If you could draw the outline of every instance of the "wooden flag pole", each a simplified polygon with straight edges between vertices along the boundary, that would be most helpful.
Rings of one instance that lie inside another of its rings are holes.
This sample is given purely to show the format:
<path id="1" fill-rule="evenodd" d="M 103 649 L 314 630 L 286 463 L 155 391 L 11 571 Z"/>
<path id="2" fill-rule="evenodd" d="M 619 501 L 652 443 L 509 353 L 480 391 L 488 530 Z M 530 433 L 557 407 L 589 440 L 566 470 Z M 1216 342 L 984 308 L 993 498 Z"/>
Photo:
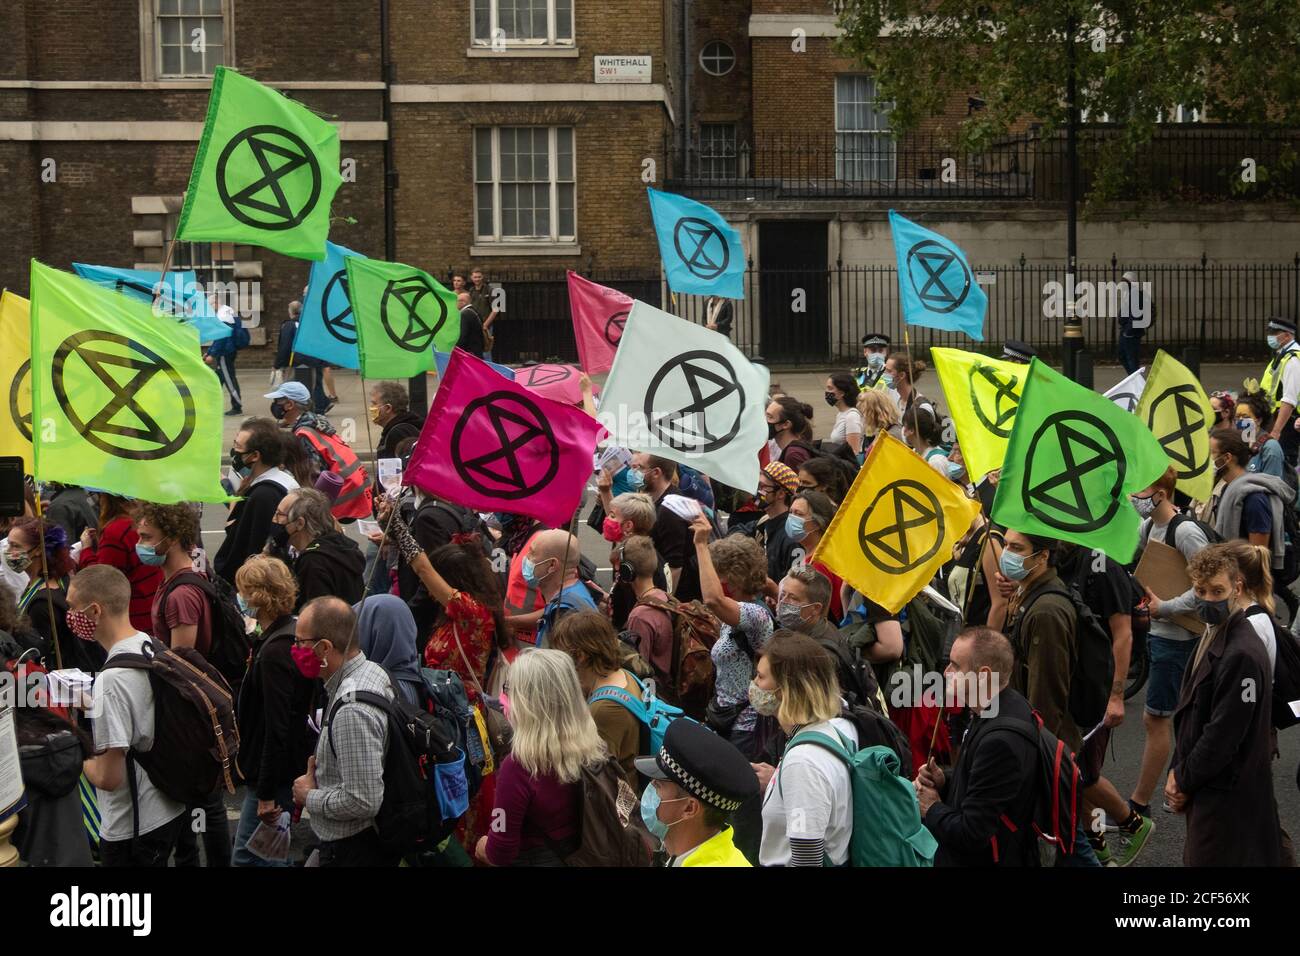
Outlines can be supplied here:
<path id="1" fill-rule="evenodd" d="M 47 608 L 50 624 L 51 639 L 53 644 L 56 669 L 63 669 L 58 630 L 50 586 L 50 571 L 45 542 L 45 532 L 46 526 L 44 518 L 42 502 L 39 489 L 34 489 L 34 498 L 36 515 L 38 522 L 39 545 L 41 550 L 42 573 L 45 583 L 45 588 Z"/>

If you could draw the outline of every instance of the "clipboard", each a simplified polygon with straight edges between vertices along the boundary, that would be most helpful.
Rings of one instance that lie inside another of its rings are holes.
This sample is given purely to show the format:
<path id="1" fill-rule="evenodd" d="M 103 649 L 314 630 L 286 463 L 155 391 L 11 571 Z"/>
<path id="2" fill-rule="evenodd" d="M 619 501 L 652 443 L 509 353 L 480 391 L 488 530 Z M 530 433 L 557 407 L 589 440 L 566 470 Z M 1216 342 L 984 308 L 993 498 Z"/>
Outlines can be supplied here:
<path id="1" fill-rule="evenodd" d="M 1181 596 L 1192 586 L 1187 571 L 1187 561 L 1180 551 L 1161 542 L 1149 540 L 1133 573 L 1136 579 L 1163 601 Z M 1194 615 L 1184 613 L 1165 618 L 1193 633 L 1202 633 L 1205 628 L 1205 623 Z"/>

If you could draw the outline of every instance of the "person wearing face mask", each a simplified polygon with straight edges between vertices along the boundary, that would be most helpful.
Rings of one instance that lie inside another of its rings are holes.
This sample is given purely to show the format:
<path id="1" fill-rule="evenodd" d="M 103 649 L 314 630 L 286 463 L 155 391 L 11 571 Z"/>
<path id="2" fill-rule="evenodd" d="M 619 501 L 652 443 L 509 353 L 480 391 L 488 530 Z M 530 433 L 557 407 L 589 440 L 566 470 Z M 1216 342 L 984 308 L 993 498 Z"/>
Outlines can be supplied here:
<path id="1" fill-rule="evenodd" d="M 839 372 L 832 375 L 826 380 L 824 397 L 828 405 L 836 410 L 835 422 L 828 441 L 846 443 L 856 456 L 863 450 L 863 422 L 856 405 L 860 390 L 853 376 L 848 373 Z"/>
<path id="2" fill-rule="evenodd" d="M 779 461 L 795 471 L 814 454 L 809 442 L 812 437 L 812 422 L 814 411 L 811 406 L 787 395 L 771 399 L 764 414 L 768 423 L 769 441 L 775 443 Z"/>
<path id="3" fill-rule="evenodd" d="M 547 528 L 536 519 L 520 515 L 507 515 L 502 523 L 502 544 L 510 561 L 506 580 L 505 607 L 506 623 L 518 641 L 528 644 L 536 644 L 536 627 L 545 609 L 545 601 L 538 587 L 524 580 L 523 567 L 533 540 Z"/>
<path id="4" fill-rule="evenodd" d="M 232 508 L 225 527 L 225 537 L 212 562 L 214 572 L 232 585 L 235 572 L 249 556 L 261 551 L 273 529 L 273 514 L 287 492 L 299 486 L 294 477 L 280 467 L 283 461 L 284 447 L 278 427 L 271 419 L 255 418 L 244 421 L 236 435 L 230 451 L 231 466 L 243 479 L 235 493 L 241 498 Z"/>
<path id="5" fill-rule="evenodd" d="M 931 409 L 924 406 L 914 406 L 902 415 L 902 429 L 904 441 L 937 472 L 945 477 L 950 477 L 948 468 L 950 461 L 940 444 L 942 436 L 935 417 Z"/>
<path id="6" fill-rule="evenodd" d="M 799 493 L 792 503 L 790 513 L 787 517 L 787 533 L 791 540 L 797 544 L 796 560 L 788 570 L 795 570 L 799 566 L 807 564 L 827 578 L 831 585 L 830 601 L 822 611 L 828 614 L 832 622 L 839 622 L 844 617 L 841 596 L 843 580 L 822 562 L 814 562 L 810 560 L 836 513 L 836 506 L 829 497 L 819 492 L 806 490 Z"/>
<path id="7" fill-rule="evenodd" d="M 1195 556 L 1187 567 L 1196 597 L 1197 614 L 1208 626 L 1195 651 L 1181 690 L 1174 718 L 1174 754 L 1165 784 L 1165 798 L 1174 812 L 1185 815 L 1187 829 L 1183 858 L 1184 866 L 1282 866 L 1282 836 L 1272 778 L 1273 739 L 1271 714 L 1272 672 L 1265 647 L 1244 612 L 1254 603 L 1245 593 L 1243 578 L 1226 545 L 1211 545 Z"/>
<path id="8" fill-rule="evenodd" d="M 312 747 L 307 721 L 319 684 L 299 671 L 293 658 L 296 619 L 293 615 L 298 587 L 287 565 L 275 558 L 253 555 L 236 573 L 238 603 L 246 616 L 257 620 L 248 669 L 236 703 L 241 738 L 237 764 L 247 784 L 235 836 L 232 857 L 233 866 L 289 866 L 289 861 L 269 862 L 247 850 L 247 843 L 260 821 L 274 826 L 282 811 L 292 811 L 292 782 L 305 770 Z"/>
<path id="9" fill-rule="evenodd" d="M 853 370 L 854 375 L 861 390 L 883 390 L 887 387 L 882 380 L 889 351 L 890 339 L 886 334 L 873 332 L 864 336 L 861 341 L 864 364 Z"/>
<path id="10" fill-rule="evenodd" d="M 622 630 L 637 599 L 633 584 L 635 574 L 632 568 L 623 569 L 623 557 L 624 541 L 635 535 L 651 535 L 656 519 L 656 510 L 651 496 L 641 493 L 625 493 L 610 500 L 602 528 L 602 537 L 611 544 L 610 554 L 613 582 L 610 592 L 612 620 L 616 630 Z M 667 588 L 667 578 L 662 569 L 663 562 L 659 562 L 655 575 L 655 586 Z"/>
<path id="11" fill-rule="evenodd" d="M 644 477 L 643 489 L 654 500 L 656 515 L 651 536 L 659 553 L 668 565 L 673 595 L 682 601 L 699 600 L 701 596 L 698 563 L 695 558 L 689 522 L 664 504 L 664 499 L 675 492 L 674 483 L 677 473 L 676 463 L 641 451 L 632 456 L 631 467 Z"/>
<path id="12" fill-rule="evenodd" d="M 531 544 L 523 565 L 524 580 L 537 587 L 547 604 L 537 626 L 537 647 L 546 647 L 546 634 L 563 615 L 575 610 L 598 610 L 589 588 L 579 579 L 578 570 L 580 547 L 576 537 L 561 528 L 540 533 Z"/>
<path id="13" fill-rule="evenodd" d="M 855 754 L 859 737 L 855 724 L 841 716 L 842 702 L 832 659 L 815 641 L 806 636 L 785 631 L 774 636 L 763 649 L 749 693 L 751 704 L 760 713 L 775 716 L 788 743 L 776 768 L 761 763 L 755 767 L 762 795 L 761 866 L 841 866 L 847 863 L 853 827 L 852 785 L 847 767 L 835 754 L 809 741 L 805 734 L 819 734 L 842 741 L 847 752 Z"/>
<path id="14" fill-rule="evenodd" d="M 1296 343 L 1297 326 L 1291 319 L 1273 316 L 1267 322 L 1267 343 L 1273 355 L 1260 380 L 1260 388 L 1267 400 L 1274 419 L 1268 434 L 1281 443 L 1287 463 L 1293 467 L 1297 465 L 1297 452 L 1300 448 L 1300 432 L 1296 432 L 1294 414 L 1300 399 L 1300 345 Z"/>
<path id="15" fill-rule="evenodd" d="M 298 582 L 298 608 L 318 596 L 334 595 L 352 604 L 360 602 L 364 589 L 364 557 L 356 543 L 340 531 L 331 513 L 329 499 L 320 491 L 299 488 L 289 492 L 280 502 L 273 517 L 272 545 L 279 543 L 293 549 L 297 556 L 292 561 L 293 572 Z M 274 556 L 279 557 L 286 548 L 274 547 Z"/>
<path id="16" fill-rule="evenodd" d="M 100 860 L 104 867 L 166 867 L 177 838 L 189 820 L 185 806 L 162 793 L 139 764 L 127 760 L 128 750 L 147 751 L 153 746 L 156 723 L 153 691 L 148 670 L 107 667 L 96 676 L 92 694 L 93 706 L 90 716 L 96 754 L 83 762 L 83 773 L 98 792 Z M 117 568 L 99 564 L 78 572 L 68 592 L 68 624 L 80 640 L 95 643 L 108 663 L 121 654 L 143 654 L 151 639 L 132 625 L 129 616 L 130 584 Z M 126 776 L 134 772 L 134 786 Z"/>
<path id="17" fill-rule="evenodd" d="M 756 500 L 763 509 L 761 516 L 746 536 L 752 536 L 763 546 L 767 556 L 768 577 L 778 581 L 795 560 L 797 544 L 787 534 L 787 518 L 791 500 L 798 490 L 798 476 L 788 467 L 777 460 L 766 465 L 760 474 Z M 746 524 L 733 529 L 729 523 L 728 534 L 746 534 Z"/>
<path id="18" fill-rule="evenodd" d="M 143 633 L 152 633 L 151 611 L 156 593 L 163 579 L 163 573 L 160 566 L 143 562 L 137 552 L 138 534 L 134 527 L 138 505 L 135 501 L 102 491 L 99 495 L 100 511 L 97 529 L 87 528 L 82 535 L 82 548 L 78 556 L 79 570 L 97 564 L 108 564 L 118 568 L 126 575 L 132 586 L 131 617 L 133 625 Z"/>
<path id="19" fill-rule="evenodd" d="M 333 505 L 333 514 L 340 519 L 370 517 L 374 504 L 370 482 L 363 464 L 326 417 L 311 411 L 310 394 L 303 384 L 291 380 L 264 397 L 272 399 L 271 415 L 297 439 L 308 464 L 308 471 L 313 484 L 322 472 L 333 472 L 341 480 L 342 487 Z"/>
<path id="20" fill-rule="evenodd" d="M 375 447 L 375 460 L 398 457 L 397 448 L 405 439 L 418 439 L 424 423 L 424 417 L 411 410 L 409 395 L 406 388 L 397 381 L 382 381 L 371 386 L 368 397 L 368 415 L 371 421 L 382 429 Z M 377 469 L 372 491 L 376 505 L 384 490 L 378 481 Z"/>
<path id="21" fill-rule="evenodd" d="M 1248 468 L 1250 472 L 1282 478 L 1285 473 L 1285 459 L 1281 444 L 1270 432 L 1274 417 L 1269 410 L 1267 401 L 1262 392 L 1243 394 L 1236 406 L 1236 420 L 1221 423 L 1223 427 L 1236 427 L 1245 443 L 1251 447 L 1252 455 Z"/>
<path id="22" fill-rule="evenodd" d="M 349 604 L 335 597 L 320 597 L 304 606 L 299 616 L 291 653 L 298 670 L 308 680 L 324 679 L 326 699 L 322 712 L 322 724 L 314 755 L 308 759 L 306 771 L 292 782 L 292 798 L 297 806 L 306 808 L 312 830 L 322 842 L 318 849 L 320 867 L 396 866 L 398 858 L 381 844 L 374 822 L 384 797 L 383 759 L 388 743 L 388 721 L 378 708 L 355 699 L 352 692 L 361 690 L 393 698 L 392 681 L 382 667 L 366 659 L 356 639 L 356 616 Z"/>
<path id="23" fill-rule="evenodd" d="M 658 838 L 669 855 L 669 867 L 750 867 L 750 862 L 738 848 L 730 821 L 740 807 L 758 796 L 758 781 L 750 764 L 732 744 L 693 721 L 678 720 L 669 725 L 658 754 L 636 759 L 636 770 L 650 781 L 642 796 L 641 817 L 652 835 Z"/>
<path id="24" fill-rule="evenodd" d="M 1150 803 L 1166 767 L 1173 744 L 1172 719 L 1177 704 L 1184 673 L 1201 632 L 1189 630 L 1178 622 L 1195 612 L 1195 591 L 1190 587 L 1183 595 L 1163 601 L 1147 588 L 1146 593 L 1151 620 L 1147 643 L 1149 670 L 1143 718 L 1145 741 L 1139 773 L 1129 800 L 1131 808 L 1149 820 L 1152 816 Z M 1177 477 L 1172 465 L 1153 485 L 1132 498 L 1132 502 L 1143 520 L 1139 530 L 1139 548 L 1143 549 L 1152 541 L 1176 548 L 1188 563 L 1210 544 L 1205 532 L 1197 522 L 1179 513 L 1173 502 Z"/>
<path id="25" fill-rule="evenodd" d="M 66 618 L 68 607 L 66 596 L 71 573 L 76 568 L 67 548 L 66 532 L 59 526 L 48 525 L 36 518 L 21 518 L 11 528 L 4 560 L 11 571 L 27 573 L 29 581 L 17 600 L 17 611 L 29 618 L 34 632 L 39 638 L 39 649 L 46 667 L 52 670 L 60 661 L 63 668 L 79 668 L 90 673 L 97 671 L 103 663 L 104 653 L 96 643 L 78 640 L 69 628 Z"/>

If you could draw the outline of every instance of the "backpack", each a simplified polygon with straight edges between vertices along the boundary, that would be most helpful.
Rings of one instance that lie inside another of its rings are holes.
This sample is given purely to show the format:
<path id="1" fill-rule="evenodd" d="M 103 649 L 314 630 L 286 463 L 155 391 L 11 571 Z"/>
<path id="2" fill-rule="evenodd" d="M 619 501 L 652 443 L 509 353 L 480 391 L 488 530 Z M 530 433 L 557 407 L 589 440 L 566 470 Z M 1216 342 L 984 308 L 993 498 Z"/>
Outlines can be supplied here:
<path id="1" fill-rule="evenodd" d="M 1208 544 L 1222 543 L 1223 539 L 1213 527 L 1206 522 L 1187 514 L 1177 513 L 1170 521 L 1165 534 L 1165 543 L 1172 547 L 1176 547 L 1176 533 L 1179 526 L 1186 522 L 1190 522 L 1200 529 L 1205 536 Z"/>
<path id="2" fill-rule="evenodd" d="M 1290 707 L 1290 702 L 1300 700 L 1300 643 L 1290 631 L 1279 626 L 1275 618 L 1263 607 L 1255 605 L 1245 611 L 1247 617 L 1259 614 L 1266 614 L 1272 626 L 1276 645 L 1276 656 L 1272 686 L 1272 726 L 1277 730 L 1285 729 L 1300 723 L 1300 719 Z"/>
<path id="3" fill-rule="evenodd" d="M 788 447 L 796 446 L 805 450 L 814 458 L 822 458 L 831 462 L 844 479 L 847 487 L 851 486 L 857 475 L 859 468 L 856 456 L 846 443 L 818 439 L 811 443 L 796 438 Z"/>
<path id="4" fill-rule="evenodd" d="M 913 766 L 911 745 L 908 737 L 891 719 L 874 708 L 866 705 L 852 703 L 842 712 L 841 716 L 853 723 L 858 733 L 860 748 L 879 746 L 887 747 L 895 753 L 899 761 L 900 773 L 905 775 Z"/>
<path id="5" fill-rule="evenodd" d="M 155 739 L 149 751 L 128 751 L 128 763 L 138 763 L 158 790 L 172 799 L 187 806 L 206 804 L 221 787 L 234 794 L 233 770 L 240 743 L 231 690 L 221 673 L 194 648 L 169 649 L 158 640 L 149 640 L 139 654 L 114 654 L 105 664 L 103 669 L 122 668 L 147 671 L 154 698 Z M 133 768 L 127 767 L 134 811 L 139 812 Z"/>
<path id="6" fill-rule="evenodd" d="M 1076 588 L 1062 584 L 1042 591 L 1021 613 L 1020 621 L 1042 594 L 1056 593 L 1064 595 L 1070 600 L 1075 612 L 1077 653 L 1071 669 L 1068 710 L 1077 727 L 1086 731 L 1098 725 L 1104 718 L 1114 676 L 1113 646 L 1109 632 L 1082 598 Z M 1027 667 L 1021 646 L 1016 651 L 1023 656 L 1018 666 Z"/>
<path id="7" fill-rule="evenodd" d="M 673 628 L 672 669 L 671 674 L 656 674 L 663 699 L 675 705 L 693 719 L 702 720 L 708 703 L 714 698 L 715 672 L 710 650 L 720 635 L 720 623 L 701 601 L 682 602 L 669 595 L 666 601 L 644 597 L 637 602 L 669 613 Z"/>
<path id="8" fill-rule="evenodd" d="M 190 584 L 198 588 L 207 599 L 210 612 L 211 641 L 207 659 L 226 680 L 236 698 L 248 666 L 251 648 L 244 617 L 238 606 L 231 586 L 223 577 L 211 577 L 194 571 L 184 570 L 174 575 L 164 586 L 159 606 L 164 610 L 173 590 L 183 584 Z"/>
<path id="9" fill-rule="evenodd" d="M 357 690 L 340 696 L 330 707 L 328 729 L 331 752 L 335 752 L 333 736 L 335 714 L 344 703 L 356 702 L 377 708 L 386 716 L 388 744 L 383 761 L 383 797 L 374 822 L 381 844 L 389 851 L 405 856 L 423 849 L 432 849 L 448 837 L 469 806 L 470 793 L 465 771 L 466 757 L 441 720 L 422 708 L 406 702 L 394 686 L 394 699 L 371 691 Z"/>
<path id="10" fill-rule="evenodd" d="M 852 741 L 837 732 L 837 740 L 819 732 L 803 732 L 796 735 L 787 746 L 785 754 L 798 745 L 815 745 L 829 751 L 844 763 L 849 773 L 852 789 L 853 823 L 848 865 L 855 867 L 931 867 L 938 843 L 921 821 L 918 797 L 911 781 L 899 775 L 900 765 L 898 755 L 887 746 L 870 746 L 851 752 Z M 778 791 L 781 787 L 780 777 L 783 760 L 777 771 Z"/>
<path id="11" fill-rule="evenodd" d="M 237 351 L 248 347 L 251 343 L 251 336 L 248 330 L 244 326 L 241 318 L 237 316 L 232 330 L 233 343 Z"/>
<path id="12" fill-rule="evenodd" d="M 567 855 L 561 853 L 559 845 L 548 837 L 546 842 L 568 867 L 647 867 L 652 862 L 651 839 L 640 816 L 638 797 L 626 780 L 616 759 L 610 757 L 596 768 L 583 766 L 579 783 L 581 788 L 578 847 Z"/>
<path id="13" fill-rule="evenodd" d="M 625 674 L 636 683 L 642 694 L 642 699 L 638 700 L 627 690 L 612 686 L 604 686 L 596 689 L 587 701 L 591 705 L 603 700 L 612 700 L 627 709 L 643 726 L 641 756 L 657 754 L 662 746 L 663 738 L 669 724 L 683 715 L 682 709 L 667 703 L 656 695 L 653 687 L 644 683 L 630 671 L 624 670 Z M 648 731 L 648 750 L 645 745 L 647 736 Z"/>
<path id="14" fill-rule="evenodd" d="M 1032 826 L 1039 838 L 1052 845 L 1066 856 L 1075 854 L 1083 787 L 1081 772 L 1072 754 L 1061 741 L 1046 728 L 1040 715 L 1034 711 L 1034 725 L 1015 718 L 991 718 L 998 729 L 1005 729 L 1031 742 L 1038 750 L 1040 771 L 1034 808 Z M 999 822 L 1013 833 L 1019 829 L 1004 813 Z M 994 862 L 999 857 L 996 834 L 992 839 Z"/>
<path id="15" fill-rule="evenodd" d="M 471 797 L 477 793 L 489 759 L 461 678 L 458 672 L 421 667 L 420 674 L 423 686 L 421 705 L 442 727 L 443 731 L 466 757 L 466 773 Z"/>
<path id="16" fill-rule="evenodd" d="M 814 638 L 821 647 L 829 653 L 835 662 L 841 694 L 850 705 L 860 705 L 879 712 L 880 706 L 878 698 L 879 686 L 874 671 L 866 660 L 853 654 L 848 647 L 846 640 L 824 636 Z"/>

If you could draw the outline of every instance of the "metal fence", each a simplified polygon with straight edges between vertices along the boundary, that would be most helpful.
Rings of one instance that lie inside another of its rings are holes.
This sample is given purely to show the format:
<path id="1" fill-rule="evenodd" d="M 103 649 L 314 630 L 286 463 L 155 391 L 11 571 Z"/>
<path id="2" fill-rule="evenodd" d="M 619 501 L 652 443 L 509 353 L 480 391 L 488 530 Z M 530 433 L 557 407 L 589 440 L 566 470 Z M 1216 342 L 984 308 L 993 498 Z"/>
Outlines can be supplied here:
<path id="1" fill-rule="evenodd" d="M 1080 264 L 1073 279 L 1076 295 L 1086 288 L 1098 293 L 1082 326 L 1088 349 L 1099 363 L 1113 359 L 1118 325 L 1109 291 L 1128 269 L 1149 285 L 1153 319 L 1146 335 L 1147 346 L 1176 350 L 1199 345 L 1205 362 L 1264 358 L 1264 320 L 1270 316 L 1300 317 L 1300 255 L 1286 263 L 1210 264 L 1205 262 L 1147 265 L 1119 262 Z M 745 278 L 746 299 L 734 303 L 733 341 L 750 357 L 781 365 L 825 365 L 850 361 L 860 355 L 860 339 L 869 332 L 884 332 L 901 344 L 904 332 L 896 268 L 884 265 L 838 266 L 822 270 L 748 269 Z M 1022 262 L 972 267 L 988 300 L 983 343 L 973 343 L 962 334 L 912 326 L 908 330 L 913 347 L 952 346 L 998 354 L 1006 338 L 1022 339 L 1053 359 L 1059 354 L 1063 321 L 1044 313 L 1055 281 L 1065 299 L 1067 278 L 1063 265 Z M 577 355 L 564 272 L 495 273 L 490 280 L 506 289 L 505 310 L 494 329 L 498 338 L 493 357 L 503 362 L 576 361 Z M 586 277 L 695 322 L 704 322 L 705 297 L 670 293 L 658 272 L 595 273 Z"/>
<path id="2" fill-rule="evenodd" d="M 684 141 L 671 133 L 664 144 L 669 161 L 667 189 L 707 200 L 830 198 L 989 198 L 1061 202 L 1068 198 L 1068 151 L 1063 130 L 1046 136 L 1034 129 L 1002 139 L 979 153 L 953 149 L 949 137 L 932 133 L 908 133 L 895 139 L 889 131 L 820 134 L 806 131 L 756 135 L 752 142 Z M 1190 123 L 1164 125 L 1125 167 L 1115 199 L 1184 201 L 1284 199 L 1300 196 L 1300 163 L 1295 163 L 1300 131 Z M 1078 131 L 1079 195 L 1084 199 L 1094 187 L 1096 171 L 1106 150 L 1115 148 L 1124 131 L 1116 124 L 1090 124 Z M 1253 182 L 1246 182 L 1244 160 L 1250 160 Z"/>

